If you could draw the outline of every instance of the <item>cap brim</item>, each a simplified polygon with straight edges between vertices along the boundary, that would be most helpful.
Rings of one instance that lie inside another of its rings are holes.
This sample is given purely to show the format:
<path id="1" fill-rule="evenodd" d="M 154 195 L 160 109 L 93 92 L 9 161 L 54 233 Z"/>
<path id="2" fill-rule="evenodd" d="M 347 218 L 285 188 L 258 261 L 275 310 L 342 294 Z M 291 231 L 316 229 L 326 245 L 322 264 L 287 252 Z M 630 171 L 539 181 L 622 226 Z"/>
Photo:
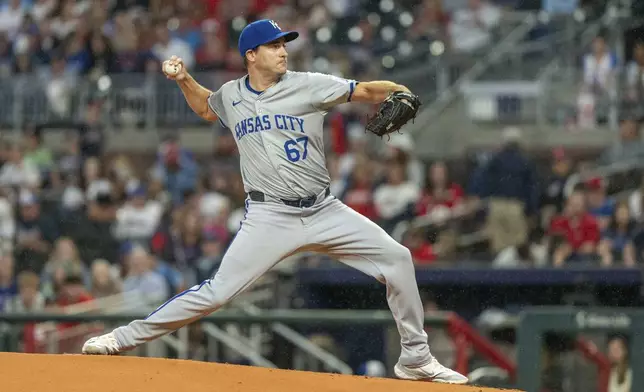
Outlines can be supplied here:
<path id="1" fill-rule="evenodd" d="M 263 44 L 268 44 L 268 43 L 276 41 L 282 38 L 285 38 L 285 42 L 289 42 L 294 40 L 299 37 L 299 33 L 295 31 L 286 31 L 288 32 L 283 32 L 279 34 L 274 38 L 269 41 L 268 41 Z"/>

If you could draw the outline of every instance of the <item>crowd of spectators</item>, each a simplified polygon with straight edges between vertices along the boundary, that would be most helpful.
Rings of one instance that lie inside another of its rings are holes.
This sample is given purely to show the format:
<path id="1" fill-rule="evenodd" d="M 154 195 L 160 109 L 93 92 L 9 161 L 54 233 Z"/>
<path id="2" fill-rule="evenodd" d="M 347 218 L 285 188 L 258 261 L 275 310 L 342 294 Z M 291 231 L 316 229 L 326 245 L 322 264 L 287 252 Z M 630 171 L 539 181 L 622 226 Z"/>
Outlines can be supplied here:
<path id="1" fill-rule="evenodd" d="M 200 72 L 204 75 L 235 74 L 243 72 L 243 64 L 236 48 L 239 35 L 246 23 L 261 18 L 275 19 L 282 29 L 295 29 L 301 33 L 299 39 L 289 43 L 289 67 L 294 70 L 317 71 L 364 80 L 377 78 L 381 73 L 395 67 L 425 66 L 430 58 L 445 53 L 453 55 L 450 64 L 455 74 L 469 65 L 474 58 L 472 52 L 480 52 L 498 40 L 497 28 L 502 22 L 504 1 L 464 0 L 445 2 L 441 0 L 388 0 L 378 1 L 356 0 L 325 1 L 319 0 L 260 0 L 230 1 L 202 0 L 195 2 L 170 0 L 10 0 L 0 6 L 0 84 L 4 85 L 0 100 L 6 99 L 6 111 L 0 111 L 0 124 L 12 125 L 37 118 L 41 121 L 63 121 L 82 117 L 85 100 L 91 96 L 110 96 L 116 123 L 143 115 L 155 107 L 158 118 L 176 109 L 176 97 L 167 90 L 160 72 L 159 63 L 172 55 L 181 56 L 191 72 Z M 151 84 L 155 86 L 155 102 L 142 102 L 142 97 L 150 97 Z M 429 86 L 424 88 L 428 94 L 436 88 Z M 435 42 L 435 50 L 430 52 L 430 44 Z"/>
<path id="2" fill-rule="evenodd" d="M 644 43 L 638 36 L 632 44 L 623 48 L 626 53 L 622 56 L 617 55 L 620 51 L 608 33 L 603 32 L 594 38 L 590 51 L 582 57 L 582 81 L 577 106 L 577 123 L 582 128 L 594 128 L 597 124 L 606 123 L 609 119 L 611 110 L 615 109 L 622 113 L 627 113 L 630 117 L 638 119 L 644 118 Z M 628 158 L 637 159 L 637 155 Z"/>
<path id="3" fill-rule="evenodd" d="M 11 305 L 14 296 L 37 285 L 43 298 L 32 298 L 33 303 L 58 304 L 67 284 L 82 285 L 77 301 L 107 296 L 126 290 L 146 304 L 155 304 L 212 275 L 243 218 L 245 195 L 239 174 L 235 142 L 228 130 L 221 129 L 213 155 L 203 160 L 181 145 L 178 138 L 169 137 L 161 144 L 151 166 L 142 171 L 135 157 L 102 153 L 103 136 L 69 133 L 64 151 L 55 153 L 42 143 L 39 127 L 28 127 L 20 141 L 4 142 L 0 157 L 0 232 L 2 236 L 0 272 L 0 304 L 11 307 L 27 305 Z M 412 140 L 406 135 L 395 135 L 390 141 L 372 143 L 358 121 L 349 121 L 352 111 L 330 114 L 328 156 L 333 192 L 350 207 L 374 221 L 409 248 L 417 264 L 456 263 L 473 248 L 460 242 L 465 231 L 476 232 L 481 238 L 477 257 L 504 265 L 551 266 L 559 267 L 581 263 L 635 266 L 644 256 L 644 235 L 641 229 L 642 189 L 632 189 L 618 199 L 608 194 L 606 178 L 588 176 L 575 188 L 566 190 L 567 179 L 577 169 L 564 149 L 553 150 L 551 169 L 545 175 L 522 149 L 519 129 L 506 129 L 502 145 L 460 182 L 451 177 L 448 162 L 436 161 L 426 165 L 414 157 Z M 630 118 L 622 121 L 622 137 L 638 144 L 640 124 Z M 612 156 L 614 147 L 609 147 L 597 162 Z"/>
<path id="4" fill-rule="evenodd" d="M 429 50 L 428 42 L 439 41 L 445 49 L 456 53 L 478 51 L 493 42 L 494 29 L 500 25 L 503 10 L 515 7 L 506 1 L 464 0 L 445 2 L 441 0 L 386 0 L 377 2 L 362 0 L 325 1 L 319 0 L 261 0 L 229 1 L 203 0 L 195 2 L 165 0 L 9 0 L 0 9 L 0 76 L 38 73 L 44 82 L 57 81 L 55 89 L 72 88 L 77 77 L 97 77 L 105 73 L 158 72 L 159 61 L 174 55 L 180 56 L 191 70 L 203 71 L 220 70 L 238 71 L 244 68 L 236 49 L 238 36 L 245 24 L 259 18 L 275 19 L 283 29 L 296 29 L 301 33 L 300 38 L 289 45 L 292 69 L 312 69 L 346 75 L 362 74 L 380 66 L 379 57 L 386 52 L 404 56 Z"/>

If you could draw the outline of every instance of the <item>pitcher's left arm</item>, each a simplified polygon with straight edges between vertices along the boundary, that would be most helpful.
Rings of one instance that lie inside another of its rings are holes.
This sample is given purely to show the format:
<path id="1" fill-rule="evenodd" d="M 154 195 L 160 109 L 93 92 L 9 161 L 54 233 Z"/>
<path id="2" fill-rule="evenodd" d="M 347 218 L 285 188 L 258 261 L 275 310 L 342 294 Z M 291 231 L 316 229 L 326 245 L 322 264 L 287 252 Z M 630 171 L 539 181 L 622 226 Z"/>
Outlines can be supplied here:
<path id="1" fill-rule="evenodd" d="M 398 91 L 411 92 L 406 86 L 389 81 L 371 81 L 369 82 L 359 82 L 355 87 L 352 97 L 352 102 L 361 102 L 375 104 L 381 103 L 392 93 Z"/>

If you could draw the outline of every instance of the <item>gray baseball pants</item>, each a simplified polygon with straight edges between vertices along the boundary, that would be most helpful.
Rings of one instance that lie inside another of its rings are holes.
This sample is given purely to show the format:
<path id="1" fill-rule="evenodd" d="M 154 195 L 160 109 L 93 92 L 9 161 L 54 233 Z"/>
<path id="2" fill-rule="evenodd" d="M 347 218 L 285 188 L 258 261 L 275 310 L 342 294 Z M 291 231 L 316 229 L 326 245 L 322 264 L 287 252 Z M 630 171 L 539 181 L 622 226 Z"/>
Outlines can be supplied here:
<path id="1" fill-rule="evenodd" d="M 427 335 L 424 330 L 424 311 L 417 286 L 414 267 L 409 250 L 397 242 L 376 224 L 345 205 L 334 197 L 321 194 L 314 206 L 307 208 L 292 207 L 275 200 L 260 202 L 247 200 L 247 212 L 239 231 L 227 251 L 217 272 L 214 277 L 175 296 L 142 320 L 136 320 L 113 331 L 122 350 L 128 350 L 172 332 L 215 311 L 246 289 L 267 271 L 285 258 L 300 252 L 317 252 L 325 254 L 372 277 L 385 284 L 388 304 L 397 324 L 397 328 L 401 337 L 401 350 L 400 363 L 409 366 L 425 365 L 431 358 Z"/>

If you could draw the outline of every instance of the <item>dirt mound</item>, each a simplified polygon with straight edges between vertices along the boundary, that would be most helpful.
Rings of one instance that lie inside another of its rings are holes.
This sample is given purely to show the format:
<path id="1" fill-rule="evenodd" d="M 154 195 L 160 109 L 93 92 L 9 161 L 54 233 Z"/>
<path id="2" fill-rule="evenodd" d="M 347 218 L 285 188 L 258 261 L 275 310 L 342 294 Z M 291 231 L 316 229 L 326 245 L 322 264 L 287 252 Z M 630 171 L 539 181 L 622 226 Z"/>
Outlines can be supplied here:
<path id="1" fill-rule="evenodd" d="M 468 386 L 453 386 L 431 383 L 327 374 L 208 363 L 193 361 L 129 357 L 118 357 L 0 353 L 0 368 L 5 376 L 0 383 L 2 392 L 63 392 L 151 392 L 205 391 L 248 392 L 283 392 L 289 390 L 311 392 L 358 392 L 362 391 L 377 392 L 396 391 L 417 392 L 490 392 L 499 390 Z"/>

